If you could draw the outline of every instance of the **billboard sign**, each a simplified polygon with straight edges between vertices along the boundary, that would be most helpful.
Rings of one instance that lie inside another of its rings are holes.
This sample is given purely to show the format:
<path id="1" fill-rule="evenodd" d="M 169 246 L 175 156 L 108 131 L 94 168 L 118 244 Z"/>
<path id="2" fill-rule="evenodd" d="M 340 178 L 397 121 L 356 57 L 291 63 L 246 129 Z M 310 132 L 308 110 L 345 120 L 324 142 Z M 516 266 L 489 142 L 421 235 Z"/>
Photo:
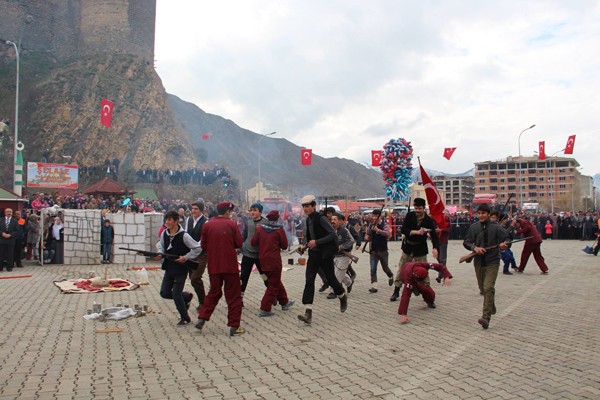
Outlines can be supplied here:
<path id="1" fill-rule="evenodd" d="M 37 188 L 78 189 L 78 166 L 70 164 L 38 163 L 39 162 L 27 162 L 27 187 Z"/>

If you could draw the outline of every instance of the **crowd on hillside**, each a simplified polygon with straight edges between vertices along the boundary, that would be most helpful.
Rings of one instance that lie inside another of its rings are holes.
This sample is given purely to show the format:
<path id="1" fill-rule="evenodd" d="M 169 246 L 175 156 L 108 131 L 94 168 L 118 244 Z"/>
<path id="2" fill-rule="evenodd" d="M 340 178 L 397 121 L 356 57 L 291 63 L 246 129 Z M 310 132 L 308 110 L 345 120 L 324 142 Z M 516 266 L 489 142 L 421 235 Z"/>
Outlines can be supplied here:
<path id="1" fill-rule="evenodd" d="M 139 168 L 135 174 L 137 183 L 145 183 L 175 185 L 185 185 L 189 184 L 202 185 L 210 185 L 220 179 L 227 185 L 230 180 L 230 174 L 224 167 L 217 165 L 211 168 L 191 168 L 183 170 L 173 169 Z M 88 181 L 108 177 L 119 182 L 120 160 L 116 158 L 111 159 L 107 158 L 102 164 L 92 165 L 78 164 L 80 177 Z M 42 163 L 50 163 L 54 162 L 65 163 L 71 163 L 70 157 L 59 159 L 54 159 L 49 149 L 43 152 L 41 160 Z"/>

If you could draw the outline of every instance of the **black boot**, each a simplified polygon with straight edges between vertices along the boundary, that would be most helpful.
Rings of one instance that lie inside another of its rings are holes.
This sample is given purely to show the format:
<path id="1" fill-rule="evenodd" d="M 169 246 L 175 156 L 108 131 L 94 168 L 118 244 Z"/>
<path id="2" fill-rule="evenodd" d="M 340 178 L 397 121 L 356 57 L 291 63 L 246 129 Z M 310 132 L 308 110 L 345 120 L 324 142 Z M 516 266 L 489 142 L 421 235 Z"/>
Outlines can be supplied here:
<path id="1" fill-rule="evenodd" d="M 312 318 L 312 310 L 310 309 L 306 309 L 304 314 L 301 314 L 297 316 L 299 320 L 304 322 L 307 324 L 311 324 Z"/>
<path id="2" fill-rule="evenodd" d="M 400 289 L 399 287 L 395 287 L 392 296 L 390 297 L 390 301 L 393 302 L 397 301 L 399 299 L 400 295 Z"/>
<path id="3" fill-rule="evenodd" d="M 347 295 L 345 292 L 340 299 L 340 310 L 342 313 L 346 311 L 348 306 L 347 299 Z"/>

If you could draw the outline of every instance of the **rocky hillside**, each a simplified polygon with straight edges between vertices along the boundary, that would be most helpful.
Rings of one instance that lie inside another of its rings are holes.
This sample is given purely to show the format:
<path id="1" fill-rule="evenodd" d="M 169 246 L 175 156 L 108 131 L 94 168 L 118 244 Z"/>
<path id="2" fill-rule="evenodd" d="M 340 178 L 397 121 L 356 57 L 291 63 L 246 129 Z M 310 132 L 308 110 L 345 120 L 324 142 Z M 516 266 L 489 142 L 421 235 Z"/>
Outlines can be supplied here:
<path id="1" fill-rule="evenodd" d="M 245 188 L 253 186 L 258 180 L 258 142 L 260 135 L 240 127 L 230 120 L 204 112 L 196 106 L 166 93 L 158 76 L 152 66 L 133 55 L 99 55 L 82 58 L 69 62 L 57 60 L 49 54 L 24 50 L 21 55 L 21 74 L 19 138 L 25 145 L 24 161 L 40 161 L 45 153 L 49 161 L 61 163 L 70 162 L 80 165 L 101 165 L 105 159 L 120 159 L 122 173 L 144 167 L 163 169 L 169 168 L 180 169 L 218 164 L 226 166 L 234 179 Z M 261 142 L 261 176 L 263 182 L 273 184 L 291 198 L 297 198 L 307 193 L 329 196 L 335 195 L 379 196 L 383 193 L 380 172 L 349 160 L 337 158 L 326 159 L 314 154 L 312 166 L 300 166 L 300 147 L 284 139 L 275 137 L 264 137 Z M 14 117 L 14 57 L 9 48 L 3 48 L 0 65 L 0 117 Z M 12 179 L 12 135 L 4 135 L 0 145 L 0 163 L 2 184 L 10 186 Z M 101 101 L 103 97 L 114 102 L 113 123 L 109 129 L 100 124 Z M 206 133 L 210 136 L 207 141 L 203 137 Z"/>
<path id="2" fill-rule="evenodd" d="M 300 166 L 300 147 L 275 135 L 261 139 L 261 181 L 275 185 L 292 198 L 298 198 L 308 193 L 329 196 L 336 195 L 379 196 L 383 194 L 381 174 L 376 170 L 369 168 L 350 160 L 338 158 L 323 158 L 313 153 L 312 166 Z M 197 148 L 199 156 L 208 163 L 228 166 L 237 180 L 245 187 L 253 186 L 258 180 L 258 142 L 260 135 L 240 127 L 230 120 L 205 112 L 193 104 L 182 100 L 175 96 L 169 95 L 170 102 L 175 113 Z"/>
<path id="3" fill-rule="evenodd" d="M 19 136 L 26 146 L 24 156 L 25 161 L 39 161 L 44 152 L 48 152 L 52 162 L 65 162 L 64 156 L 71 156 L 71 161 L 81 165 L 99 165 L 106 159 L 119 159 L 123 168 L 139 168 L 146 165 L 155 168 L 173 167 L 182 168 L 197 163 L 190 137 L 177 120 L 169 106 L 166 93 L 158 76 L 152 66 L 131 55 L 95 56 L 64 64 L 50 64 L 51 68 L 40 66 L 21 76 L 21 80 L 27 83 L 21 89 Z M 104 97 L 114 102 L 113 125 L 109 128 L 100 124 L 101 100 Z M 3 100 L 4 109 L 11 117 L 14 112 L 14 105 Z M 27 64 L 27 55 L 21 57 L 21 64 Z M 3 82 L 10 73 L 2 74 Z"/>

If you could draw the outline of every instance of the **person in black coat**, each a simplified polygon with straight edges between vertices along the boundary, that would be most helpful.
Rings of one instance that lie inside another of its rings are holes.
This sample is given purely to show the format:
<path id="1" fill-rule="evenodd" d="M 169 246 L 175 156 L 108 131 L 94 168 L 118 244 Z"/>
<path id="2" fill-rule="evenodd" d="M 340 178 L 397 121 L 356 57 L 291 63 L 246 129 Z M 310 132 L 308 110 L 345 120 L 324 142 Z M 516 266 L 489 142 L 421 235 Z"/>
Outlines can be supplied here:
<path id="1" fill-rule="evenodd" d="M 2 271 L 5 264 L 7 271 L 12 271 L 14 260 L 14 252 L 16 239 L 18 228 L 18 221 L 13 216 L 13 210 L 7 207 L 4 211 L 4 217 L 0 218 L 0 271 Z"/>

